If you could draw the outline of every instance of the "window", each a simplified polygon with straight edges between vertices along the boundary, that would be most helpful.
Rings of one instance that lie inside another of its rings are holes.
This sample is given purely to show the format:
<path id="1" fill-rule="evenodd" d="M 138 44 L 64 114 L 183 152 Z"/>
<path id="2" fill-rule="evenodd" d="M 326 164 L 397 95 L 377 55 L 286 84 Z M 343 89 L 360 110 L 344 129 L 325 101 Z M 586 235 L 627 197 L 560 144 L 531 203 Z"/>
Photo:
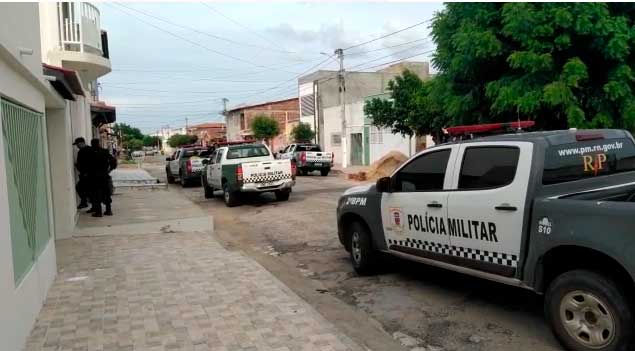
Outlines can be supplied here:
<path id="1" fill-rule="evenodd" d="M 383 132 L 380 128 L 376 127 L 371 127 L 370 130 L 370 144 L 383 144 Z"/>
<path id="2" fill-rule="evenodd" d="M 269 152 L 267 148 L 263 145 L 245 145 L 243 146 L 239 146 L 228 149 L 227 159 L 234 159 L 255 157 L 259 157 L 268 156 Z"/>
<path id="3" fill-rule="evenodd" d="M 331 145 L 334 146 L 341 146 L 341 134 L 339 133 L 332 133 L 331 136 Z"/>
<path id="4" fill-rule="evenodd" d="M 216 160 L 215 163 L 220 163 L 223 155 L 224 149 L 220 149 L 220 151 L 219 149 L 216 156 Z"/>
<path id="5" fill-rule="evenodd" d="M 415 191 L 431 191 L 442 190 L 448 161 L 451 151 L 449 148 L 443 150 L 430 152 L 422 155 L 413 160 L 405 166 L 395 175 L 394 186 L 396 191 L 412 192 Z"/>
<path id="6" fill-rule="evenodd" d="M 560 145 L 551 146 L 546 151 L 543 178 L 543 184 L 552 184 L 578 180 L 589 177 L 600 176 L 635 170 L 635 146 L 632 140 L 627 138 L 608 139 L 585 141 Z"/>
<path id="7" fill-rule="evenodd" d="M 320 146 L 316 144 L 306 144 L 304 145 L 297 145 L 296 150 L 297 151 L 307 151 L 320 152 L 321 150 Z"/>
<path id="8" fill-rule="evenodd" d="M 500 187 L 511 183 L 515 177 L 519 155 L 519 149 L 515 147 L 505 147 L 489 146 L 487 147 L 470 147 L 465 150 L 459 180 L 458 189 L 483 189 Z"/>

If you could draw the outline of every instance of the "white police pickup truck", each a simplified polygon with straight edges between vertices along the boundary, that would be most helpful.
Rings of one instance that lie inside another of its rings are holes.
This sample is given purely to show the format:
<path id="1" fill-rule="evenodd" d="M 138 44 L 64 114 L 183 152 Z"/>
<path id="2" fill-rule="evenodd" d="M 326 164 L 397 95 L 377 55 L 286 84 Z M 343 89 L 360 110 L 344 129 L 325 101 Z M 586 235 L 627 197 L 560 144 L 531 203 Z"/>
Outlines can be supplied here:
<path id="1" fill-rule="evenodd" d="M 545 295 L 545 315 L 558 339 L 568 350 L 634 350 L 635 248 L 635 145 L 629 132 L 618 130 L 564 130 L 500 135 L 440 145 L 425 150 L 409 159 L 389 177 L 381 178 L 373 185 L 355 187 L 345 192 L 339 200 L 337 210 L 339 240 L 350 254 L 354 270 L 361 275 L 372 273 L 378 262 L 376 253 L 380 252 L 531 290 Z"/>

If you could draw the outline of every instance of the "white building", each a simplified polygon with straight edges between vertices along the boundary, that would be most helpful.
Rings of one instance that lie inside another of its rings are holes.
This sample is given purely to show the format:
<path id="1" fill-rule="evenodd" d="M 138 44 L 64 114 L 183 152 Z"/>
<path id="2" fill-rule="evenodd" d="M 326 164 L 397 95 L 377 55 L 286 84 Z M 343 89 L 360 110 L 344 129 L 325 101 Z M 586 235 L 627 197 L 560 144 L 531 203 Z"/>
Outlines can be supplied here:
<path id="1" fill-rule="evenodd" d="M 0 3 L 0 257 L 0 337 L 2 350 L 21 350 L 56 274 L 56 262 L 50 174 L 49 146 L 47 140 L 48 110 L 65 108 L 65 101 L 44 78 L 41 58 L 38 3 Z"/>
<path id="2" fill-rule="evenodd" d="M 392 133 L 389 129 L 379 129 L 371 125 L 371 121 L 365 115 L 363 109 L 365 100 L 376 97 L 386 99 L 389 95 L 386 89 L 388 82 L 408 68 L 422 79 L 429 79 L 429 66 L 427 62 L 403 62 L 388 67 L 376 72 L 346 72 L 345 79 L 346 88 L 345 105 L 347 153 L 347 166 L 369 165 L 391 151 L 398 151 L 408 156 L 425 147 L 433 144 L 430 137 L 411 138 Z M 320 70 L 299 78 L 300 114 L 300 121 L 311 125 L 316 132 L 316 140 L 326 151 L 335 153 L 335 163 L 341 165 L 343 160 L 342 145 L 342 111 L 340 101 L 338 71 Z"/>
<path id="3" fill-rule="evenodd" d="M 55 240 L 70 236 L 77 221 L 73 139 L 80 136 L 88 139 L 99 136 L 99 126 L 114 119 L 114 108 L 97 103 L 96 79 L 111 70 L 106 47 L 94 41 L 95 32 L 100 33 L 98 14 L 93 7 L 80 3 L 0 3 L 0 350 L 21 350 L 56 274 Z M 71 37 L 66 36 L 69 30 L 73 32 Z"/>
<path id="4" fill-rule="evenodd" d="M 102 139 L 102 147 L 112 146 L 108 140 L 107 125 L 114 122 L 116 117 L 114 108 L 99 101 L 97 79 L 111 71 L 108 47 L 107 33 L 101 29 L 99 9 L 93 5 L 85 2 L 39 2 L 39 24 L 41 40 L 41 58 L 49 72 L 60 71 L 71 81 L 79 81 L 71 99 L 67 100 L 65 115 L 60 114 L 49 126 L 53 134 L 49 140 L 51 148 L 61 153 L 52 160 L 51 171 L 53 175 L 53 197 L 55 210 L 57 239 L 70 237 L 74 229 L 77 217 L 75 188 L 76 180 L 76 173 L 73 166 L 77 151 L 71 144 L 76 137 L 84 137 L 88 143 L 93 138 Z"/>
<path id="5" fill-rule="evenodd" d="M 167 154 L 174 152 L 174 148 L 170 147 L 168 143 L 168 139 L 175 134 L 179 134 L 183 135 L 187 134 L 185 127 L 179 128 L 169 128 L 169 126 L 166 126 L 153 133 L 150 134 L 150 136 L 156 136 L 160 138 L 162 143 L 162 149 L 166 155 Z"/>

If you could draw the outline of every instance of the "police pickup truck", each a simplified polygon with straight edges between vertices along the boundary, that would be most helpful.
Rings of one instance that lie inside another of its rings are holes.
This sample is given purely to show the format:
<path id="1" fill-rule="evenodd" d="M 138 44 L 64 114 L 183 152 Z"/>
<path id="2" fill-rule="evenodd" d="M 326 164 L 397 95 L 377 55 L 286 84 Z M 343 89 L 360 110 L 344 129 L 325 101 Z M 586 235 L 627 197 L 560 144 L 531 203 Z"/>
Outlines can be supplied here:
<path id="1" fill-rule="evenodd" d="M 218 148 L 212 153 L 209 159 L 202 161 L 206 166 L 201 177 L 205 198 L 213 198 L 215 189 L 222 190 L 225 204 L 229 207 L 239 205 L 241 193 L 257 193 L 274 192 L 277 200 L 282 201 L 288 200 L 295 181 L 295 165 L 288 160 L 275 160 L 267 147 L 262 144 L 242 144 L 240 145 L 230 145 Z"/>
<path id="2" fill-rule="evenodd" d="M 204 168 L 202 152 L 203 153 L 207 150 L 200 146 L 187 146 L 179 148 L 172 156 L 166 158 L 166 176 L 168 183 L 172 184 L 178 180 L 183 187 L 187 187 L 190 183 L 197 182 L 200 178 L 201 173 Z"/>
<path id="3" fill-rule="evenodd" d="M 632 135 L 623 130 L 566 130 L 498 135 L 440 145 L 424 150 L 408 160 L 389 177 L 379 179 L 376 184 L 349 189 L 339 199 L 337 213 L 339 240 L 350 254 L 354 270 L 361 275 L 373 273 L 380 252 L 531 290 L 545 295 L 545 313 L 554 333 L 568 350 L 633 350 L 635 283 L 635 147 Z"/>
<path id="4" fill-rule="evenodd" d="M 328 176 L 329 172 L 333 165 L 333 154 L 328 152 L 323 152 L 318 144 L 291 144 L 277 154 L 277 158 L 282 159 L 289 159 L 296 164 L 299 175 L 305 175 L 313 171 L 320 171 L 321 176 Z"/>

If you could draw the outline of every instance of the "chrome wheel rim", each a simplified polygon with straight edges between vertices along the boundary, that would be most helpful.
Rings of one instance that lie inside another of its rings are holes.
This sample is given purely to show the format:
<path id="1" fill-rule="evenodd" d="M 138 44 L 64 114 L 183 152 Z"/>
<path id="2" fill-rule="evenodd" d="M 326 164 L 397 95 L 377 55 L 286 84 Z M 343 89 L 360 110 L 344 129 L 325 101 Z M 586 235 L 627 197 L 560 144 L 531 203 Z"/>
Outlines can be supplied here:
<path id="1" fill-rule="evenodd" d="M 593 349 L 600 349 L 605 347 L 611 343 L 615 336 L 615 320 L 607 306 L 600 298 L 588 292 L 582 291 L 574 291 L 567 294 L 562 300 L 560 308 L 560 316 L 564 327 L 568 334 L 578 342 L 586 347 Z"/>
<path id="2" fill-rule="evenodd" d="M 226 189 L 224 192 L 224 198 L 226 202 L 229 202 L 229 199 L 230 195 L 228 191 Z"/>
<path id="3" fill-rule="evenodd" d="M 361 261 L 362 255 L 360 243 L 360 238 L 359 233 L 355 232 L 352 234 L 351 251 L 352 249 L 353 258 L 356 263 L 358 263 Z"/>

